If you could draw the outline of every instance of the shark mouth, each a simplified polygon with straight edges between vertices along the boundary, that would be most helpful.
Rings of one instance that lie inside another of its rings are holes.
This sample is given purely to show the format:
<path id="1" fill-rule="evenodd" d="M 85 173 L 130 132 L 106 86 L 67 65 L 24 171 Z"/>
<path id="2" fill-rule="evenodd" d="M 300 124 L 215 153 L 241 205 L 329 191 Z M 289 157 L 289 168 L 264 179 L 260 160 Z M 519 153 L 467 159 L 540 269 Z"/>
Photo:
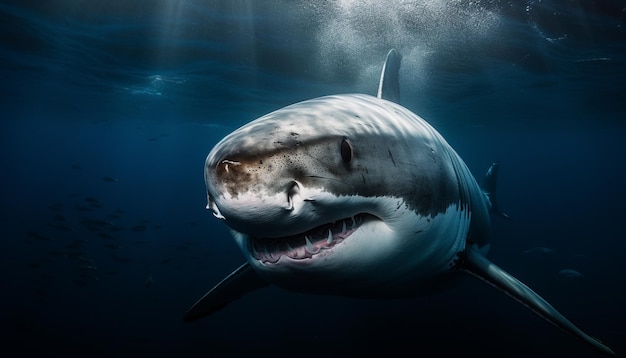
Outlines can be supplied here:
<path id="1" fill-rule="evenodd" d="M 325 224 L 303 233 L 279 238 L 262 238 L 250 237 L 248 241 L 248 249 L 252 256 L 263 263 L 268 263 L 272 264 L 278 262 L 281 257 L 286 256 L 292 259 L 299 260 L 308 259 L 322 252 L 332 248 L 345 240 L 365 222 L 375 219 L 375 217 L 369 214 L 358 214 L 352 217 L 339 220 L 333 223 Z"/>

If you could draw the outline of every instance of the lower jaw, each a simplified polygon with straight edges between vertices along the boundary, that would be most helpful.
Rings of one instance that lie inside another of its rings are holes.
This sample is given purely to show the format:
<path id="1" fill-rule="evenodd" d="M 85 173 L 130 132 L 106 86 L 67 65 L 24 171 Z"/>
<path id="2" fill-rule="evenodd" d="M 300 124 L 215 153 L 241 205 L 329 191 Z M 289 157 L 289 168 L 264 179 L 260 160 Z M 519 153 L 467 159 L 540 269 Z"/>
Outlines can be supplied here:
<path id="1" fill-rule="evenodd" d="M 317 247 L 311 252 L 304 247 L 295 248 L 290 250 L 275 251 L 269 252 L 260 252 L 252 250 L 250 252 L 251 256 L 262 264 L 277 264 L 279 260 L 288 260 L 301 261 L 311 259 L 316 256 L 321 256 L 325 253 L 329 253 L 331 248 L 332 247 Z"/>

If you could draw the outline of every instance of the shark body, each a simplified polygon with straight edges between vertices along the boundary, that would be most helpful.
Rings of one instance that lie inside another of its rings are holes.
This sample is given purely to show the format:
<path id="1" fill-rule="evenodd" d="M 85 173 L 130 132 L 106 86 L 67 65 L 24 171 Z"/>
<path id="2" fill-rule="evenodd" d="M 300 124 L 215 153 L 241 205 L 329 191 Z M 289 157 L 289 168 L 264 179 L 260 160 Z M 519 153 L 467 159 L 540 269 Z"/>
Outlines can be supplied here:
<path id="1" fill-rule="evenodd" d="M 383 68 L 377 96 L 354 94 L 327 96 L 293 104 L 257 119 L 229 134 L 213 148 L 206 159 L 204 176 L 207 188 L 208 206 L 215 216 L 227 224 L 247 261 L 215 286 L 190 309 L 184 320 L 191 321 L 211 314 L 245 294 L 271 284 L 295 291 L 358 297 L 386 298 L 409 297 L 450 287 L 459 279 L 470 274 L 499 289 L 551 323 L 605 354 L 613 354 L 612 350 L 579 329 L 531 289 L 487 259 L 490 242 L 490 212 L 506 217 L 499 209 L 496 199 L 497 162 L 490 167 L 481 187 L 460 157 L 439 133 L 422 118 L 398 104 L 400 55 L 391 49 Z"/>

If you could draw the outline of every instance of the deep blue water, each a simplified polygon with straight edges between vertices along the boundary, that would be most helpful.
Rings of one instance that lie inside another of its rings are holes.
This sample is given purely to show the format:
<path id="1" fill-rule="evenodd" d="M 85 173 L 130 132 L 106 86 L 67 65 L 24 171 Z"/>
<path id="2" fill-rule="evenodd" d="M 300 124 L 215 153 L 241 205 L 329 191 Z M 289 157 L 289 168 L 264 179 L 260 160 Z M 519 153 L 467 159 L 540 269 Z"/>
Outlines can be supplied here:
<path id="1" fill-rule="evenodd" d="M 190 304 L 244 260 L 226 228 L 207 212 L 202 173 L 205 156 L 216 142 L 235 128 L 261 115 L 297 101 L 328 94 L 352 92 L 375 94 L 380 68 L 389 47 L 402 52 L 401 103 L 435 125 L 479 177 L 493 160 L 500 160 L 499 200 L 514 221 L 494 220 L 491 259 L 536 290 L 576 324 L 620 353 L 626 354 L 626 273 L 624 221 L 626 154 L 626 1 L 204 1 L 196 0 L 82 1 L 74 0 L 0 2 L 0 134 L 2 270 L 1 292 L 2 356 L 22 356 L 33 353 L 73 356 L 319 356 L 429 356 L 471 355 L 496 356 L 596 356 L 589 348 L 557 330 L 502 294 L 472 278 L 444 293 L 404 300 L 363 300 L 298 294 L 272 288 L 252 293 L 211 317 L 189 325 L 181 321 Z M 566 277 L 563 269 L 576 270 L 583 277 Z"/>

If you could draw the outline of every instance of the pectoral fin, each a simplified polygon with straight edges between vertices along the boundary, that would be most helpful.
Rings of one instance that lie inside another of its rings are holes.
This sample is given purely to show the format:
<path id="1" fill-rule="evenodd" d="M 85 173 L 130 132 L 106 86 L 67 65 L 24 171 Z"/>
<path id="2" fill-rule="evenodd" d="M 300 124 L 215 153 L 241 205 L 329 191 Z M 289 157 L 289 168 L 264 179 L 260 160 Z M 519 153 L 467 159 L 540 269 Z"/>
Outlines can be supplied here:
<path id="1" fill-rule="evenodd" d="M 473 246 L 468 246 L 465 255 L 464 267 L 465 271 L 495 287 L 530 309 L 538 315 L 559 328 L 590 345 L 601 352 L 608 355 L 616 355 L 613 351 L 598 340 L 586 334 L 572 323 L 541 297 L 524 284 L 487 259 L 482 255 Z"/>
<path id="2" fill-rule="evenodd" d="M 269 285 L 269 283 L 261 278 L 250 266 L 247 262 L 226 277 L 209 291 L 190 308 L 184 318 L 184 322 L 191 322 L 203 317 L 207 316 L 221 309 L 233 301 L 252 291 Z"/>

